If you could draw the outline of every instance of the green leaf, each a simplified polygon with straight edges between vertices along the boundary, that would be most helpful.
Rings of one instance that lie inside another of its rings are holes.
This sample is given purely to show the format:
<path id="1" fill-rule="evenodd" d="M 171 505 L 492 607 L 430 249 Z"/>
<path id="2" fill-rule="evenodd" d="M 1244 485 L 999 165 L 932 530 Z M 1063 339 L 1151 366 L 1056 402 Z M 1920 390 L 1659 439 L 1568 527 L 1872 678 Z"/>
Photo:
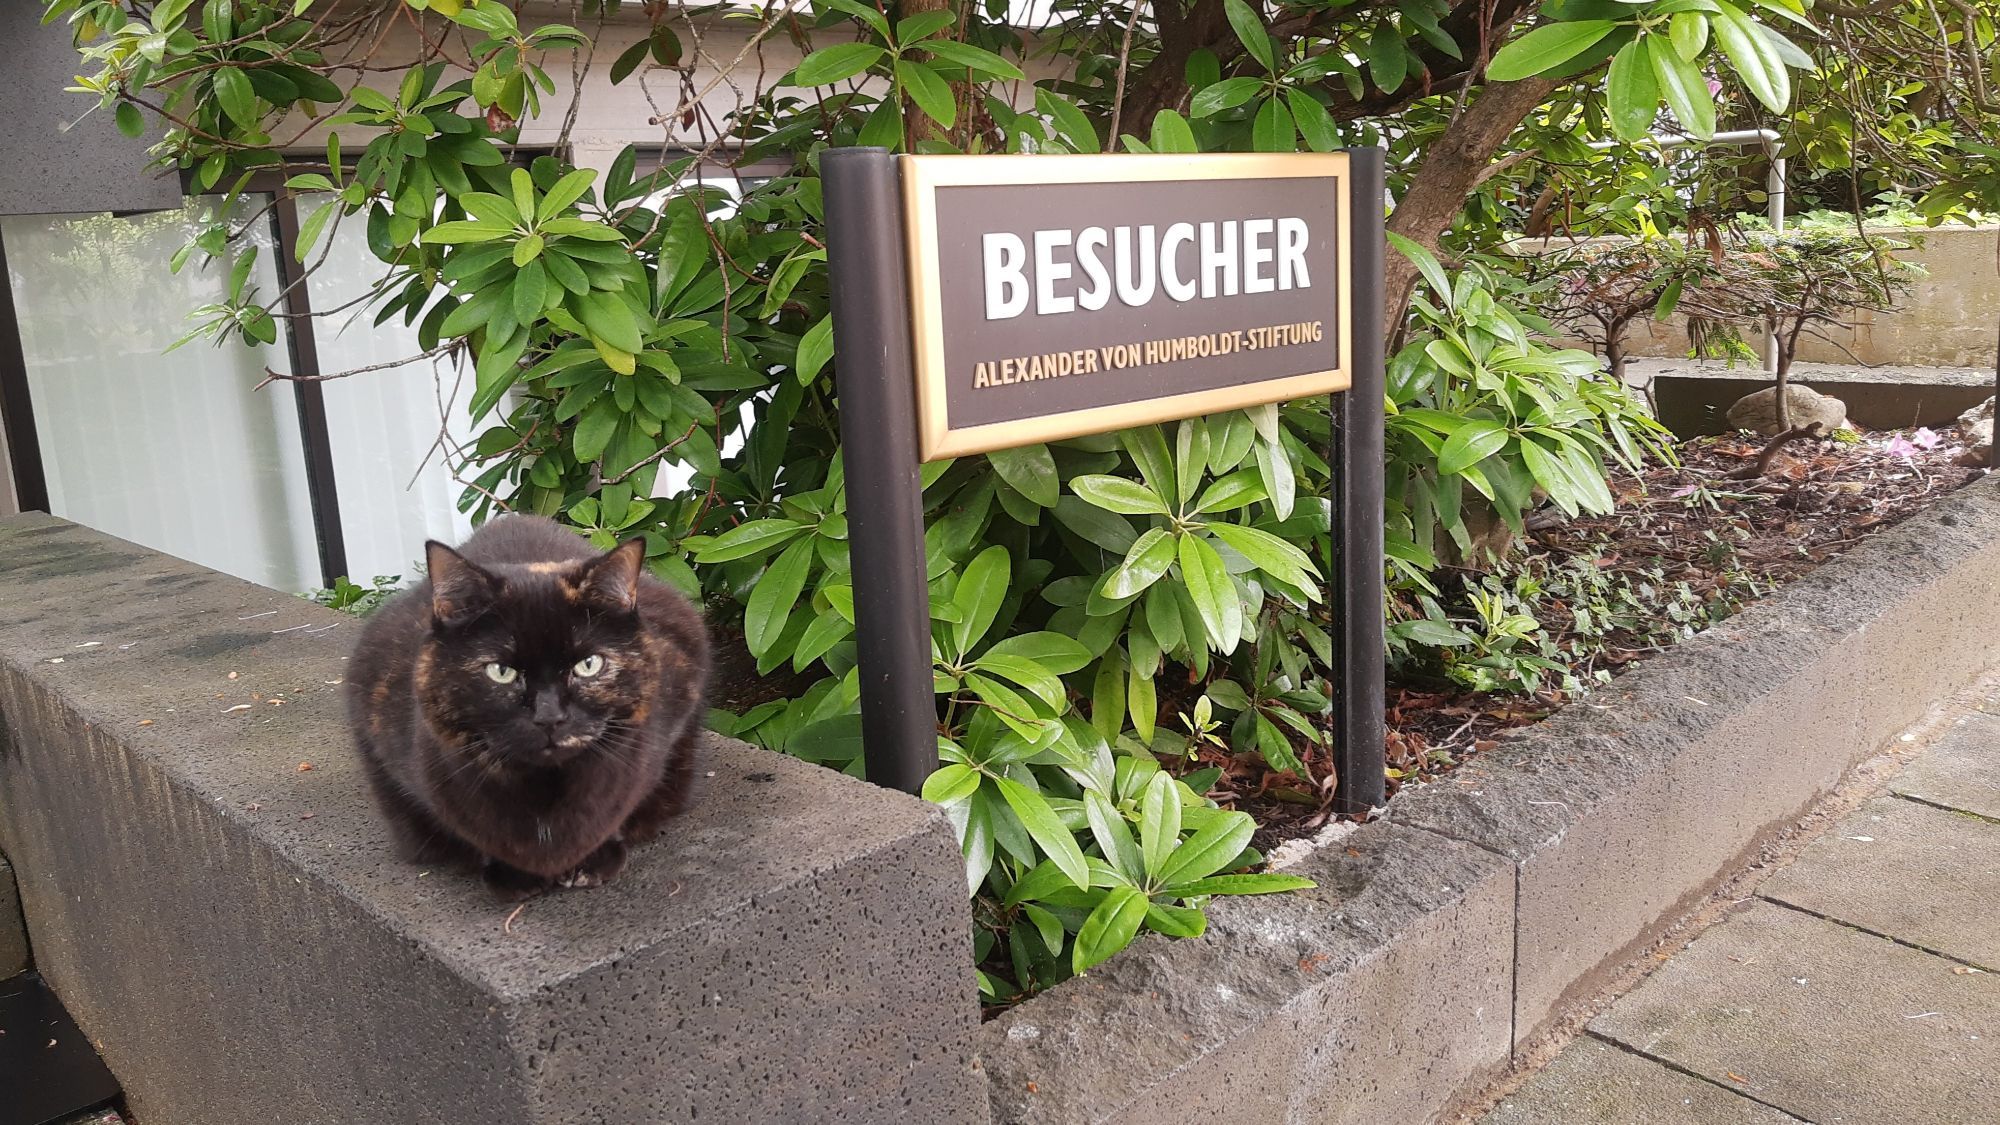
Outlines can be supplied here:
<path id="1" fill-rule="evenodd" d="M 595 180 L 596 173 L 595 169 L 577 169 L 564 176 L 554 184 L 540 202 L 535 213 L 538 221 L 545 222 L 559 215 L 585 195 Z"/>
<path id="2" fill-rule="evenodd" d="M 903 90 L 924 114 L 946 129 L 950 128 L 956 120 L 956 105 L 949 85 L 926 65 L 900 58 L 894 65 L 895 75 Z"/>
<path id="3" fill-rule="evenodd" d="M 492 241 L 512 233 L 512 227 L 480 221 L 453 221 L 438 224 L 423 233 L 421 241 L 425 245 L 472 243 Z"/>
<path id="4" fill-rule="evenodd" d="M 1288 152 L 1296 149 L 1296 133 L 1290 112 L 1285 106 L 1283 99 L 1274 96 L 1262 102 L 1253 120 L 1252 131 L 1252 142 L 1254 150 L 1262 152 Z"/>
<path id="5" fill-rule="evenodd" d="M 1152 124 L 1150 140 L 1152 151 L 1162 153 L 1194 153 L 1198 151 L 1198 146 L 1188 121 L 1173 109 L 1164 109 L 1157 113 Z"/>
<path id="6" fill-rule="evenodd" d="M 1049 117 L 1074 152 L 1088 154 L 1100 151 L 1100 145 L 1094 129 L 1086 115 L 1071 101 L 1043 87 L 1037 87 L 1035 93 L 1038 110 Z"/>
<path id="7" fill-rule="evenodd" d="M 1621 139 L 1630 142 L 1644 138 L 1654 122 L 1660 100 L 1660 91 L 1650 57 L 1647 37 L 1639 37 L 1620 49 L 1612 59 L 1607 80 L 1608 108 L 1614 133 Z"/>
<path id="8" fill-rule="evenodd" d="M 993 780 L 1000 793 L 1035 843 L 1042 851 L 1078 889 L 1087 889 L 1090 881 L 1087 865 L 1074 836 L 1056 815 L 1042 796 L 1010 778 L 996 776 Z"/>
<path id="9" fill-rule="evenodd" d="M 601 398 L 592 403 L 579 420 L 573 432 L 573 451 L 579 463 L 589 463 L 597 460 L 604 452 L 622 419 L 622 414 L 610 398 Z"/>
<path id="10" fill-rule="evenodd" d="M 1130 944 L 1146 917 L 1149 901 L 1143 893 L 1131 887 L 1119 887 L 1111 890 L 1085 920 L 1077 935 L 1072 954 L 1072 968 L 1078 975 L 1104 961 Z"/>
<path id="11" fill-rule="evenodd" d="M 130 102 L 120 102 L 115 111 L 115 123 L 120 132 L 129 138 L 138 138 L 144 133 L 145 123 L 143 115 L 137 106 Z"/>
<path id="12" fill-rule="evenodd" d="M 1200 895 L 1264 894 L 1306 889 L 1317 886 L 1313 881 L 1302 877 L 1273 873 L 1245 874 L 1213 876 L 1171 888 L 1173 893 L 1185 897 Z"/>
<path id="13" fill-rule="evenodd" d="M 1694 11 L 1684 11 L 1671 14 L 1669 22 L 1669 38 L 1676 54 L 1684 61 L 1692 62 L 1700 56 L 1707 43 L 1709 32 L 1708 17 L 1702 13 Z"/>
<path id="14" fill-rule="evenodd" d="M 1154 931 L 1168 936 L 1180 938 L 1199 938 L 1205 931 L 1207 923 L 1206 915 L 1199 909 L 1153 903 L 1147 908 L 1146 925 Z"/>
<path id="15" fill-rule="evenodd" d="M 1141 853 L 1145 870 L 1149 876 L 1156 877 L 1165 867 L 1179 840 L 1181 823 L 1181 806 L 1178 788 L 1173 778 L 1163 770 L 1153 775 L 1140 795 L 1138 802 Z"/>
<path id="16" fill-rule="evenodd" d="M 1100 508 L 1126 515 L 1169 514 L 1167 506 L 1158 494 L 1145 486 L 1125 478 L 1106 475 L 1085 474 L 1071 479 L 1069 485 L 1072 492 L 1082 499 Z"/>
<path id="17" fill-rule="evenodd" d="M 1063 634 L 1049 631 L 1036 631 L 1006 638 L 989 647 L 985 655 L 990 656 L 999 655 L 1032 661 L 1054 674 L 1062 675 L 1081 670 L 1093 659 L 1090 651 L 1079 642 Z"/>
<path id="18" fill-rule="evenodd" d="M 635 354 L 643 349 L 644 343 L 637 322 L 625 302 L 613 294 L 601 291 L 594 291 L 579 297 L 574 297 L 567 303 L 594 337 L 621 351 Z"/>
<path id="19" fill-rule="evenodd" d="M 1551 69 L 1582 53 L 1609 34 L 1618 25 L 1615 21 L 1599 19 L 1553 23 L 1538 27 L 1501 48 L 1488 63 L 1487 76 L 1492 81 L 1513 81 L 1529 77 Z"/>
<path id="20" fill-rule="evenodd" d="M 341 201 L 334 199 L 322 204 L 301 224 L 296 247 L 296 259 L 300 262 L 304 262 L 311 251 L 316 245 L 323 230 L 339 208 Z"/>
<path id="21" fill-rule="evenodd" d="M 1385 19 L 1376 25 L 1371 35 L 1367 48 L 1370 76 L 1376 87 L 1384 93 L 1393 93 L 1404 85 L 1408 72 L 1408 55 L 1405 49 L 1402 34 L 1393 23 Z"/>
<path id="22" fill-rule="evenodd" d="M 1237 510 L 1267 498 L 1266 489 L 1257 470 L 1240 470 L 1212 483 L 1201 495 L 1195 507 L 1196 513 L 1211 514 Z"/>
<path id="23" fill-rule="evenodd" d="M 1150 744 L 1155 734 L 1158 710 L 1156 685 L 1151 673 L 1142 671 L 1136 663 L 1127 666 L 1126 688 L 1128 713 L 1135 731 L 1142 742 Z"/>
<path id="24" fill-rule="evenodd" d="M 1708 92 L 1705 80 L 1697 67 L 1658 39 L 1644 39 L 1637 45 L 1644 45 L 1658 86 L 1677 121 L 1695 137 L 1706 140 L 1713 136 L 1715 129 L 1715 104 Z"/>
<path id="25" fill-rule="evenodd" d="M 1293 585 L 1304 585 L 1317 575 L 1317 567 L 1305 552 L 1275 535 L 1255 528 L 1223 523 L 1207 524 L 1208 531 L 1243 555 L 1262 570 Z"/>
<path id="26" fill-rule="evenodd" d="M 226 66 L 214 72 L 213 86 L 217 99 L 226 115 L 242 129 L 254 131 L 259 123 L 256 111 L 256 96 L 247 77 L 241 70 Z"/>
<path id="27" fill-rule="evenodd" d="M 1172 566 L 1176 556 L 1175 539 L 1162 529 L 1154 528 L 1145 532 L 1136 540 L 1120 565 L 1108 575 L 1103 591 L 1107 597 L 1121 599 L 1133 597 L 1154 584 Z"/>
<path id="28" fill-rule="evenodd" d="M 1399 623 L 1391 628 L 1397 635 L 1419 644 L 1435 647 L 1468 647 L 1476 644 L 1476 640 L 1457 627 L 1446 622 L 1427 619 L 1417 619 Z"/>
<path id="29" fill-rule="evenodd" d="M 1394 232 L 1388 232 L 1386 236 L 1388 243 L 1416 265 L 1427 283 L 1439 298 L 1449 304 L 1453 291 L 1450 281 L 1436 257 L 1428 249 L 1408 238 Z"/>
<path id="30" fill-rule="evenodd" d="M 1002 677 L 1030 691 L 1056 712 L 1063 711 L 1066 701 L 1066 694 L 1060 678 L 1032 661 L 1021 657 L 989 652 L 974 661 L 973 666 Z"/>
<path id="31" fill-rule="evenodd" d="M 810 529 L 807 525 L 789 520 L 776 518 L 753 520 L 740 525 L 719 536 L 694 552 L 696 563 L 711 564 L 751 557 L 770 551 Z"/>
<path id="32" fill-rule="evenodd" d="M 1287 93 L 1287 99 L 1296 128 L 1310 149 L 1316 152 L 1330 152 L 1341 146 L 1338 127 L 1325 107 L 1306 90 L 1290 89 Z"/>
<path id="33" fill-rule="evenodd" d="M 795 379 L 802 385 L 810 383 L 833 357 L 832 322 L 830 313 L 821 317 L 800 339 L 797 350 Z"/>
<path id="34" fill-rule="evenodd" d="M 964 615 L 964 619 L 953 626 L 954 639 L 960 653 L 968 652 L 988 631 L 1004 600 L 1009 586 L 1010 558 L 1007 547 L 995 545 L 984 550 L 966 566 L 953 597 L 953 603 Z"/>
<path id="35" fill-rule="evenodd" d="M 1087 789 L 1082 796 L 1086 818 L 1093 836 L 1107 861 L 1129 879 L 1137 882 L 1145 877 L 1144 861 L 1124 817 L 1103 793 Z"/>
<path id="36" fill-rule="evenodd" d="M 907 46 L 918 46 L 918 42 L 954 24 L 956 17 L 950 9 L 940 11 L 922 12 L 899 20 L 896 25 L 894 39 L 897 44 Z"/>
<path id="37" fill-rule="evenodd" d="M 1025 904 L 1022 910 L 1034 926 L 1038 936 L 1051 957 L 1060 956 L 1063 948 L 1066 932 L 1060 920 L 1048 910 L 1032 904 Z"/>
<path id="38" fill-rule="evenodd" d="M 1255 821 L 1246 813 L 1232 812 L 1216 817 L 1174 849 L 1158 873 L 1158 883 L 1170 885 L 1196 880 L 1211 875 L 1229 865 L 1247 847 L 1256 828 Z"/>
<path id="39" fill-rule="evenodd" d="M 547 273 L 538 262 L 529 261 L 519 270 L 512 285 L 512 306 L 515 319 L 523 324 L 531 324 L 540 317 L 547 291 Z"/>
<path id="40" fill-rule="evenodd" d="M 783 633 L 792 609 L 803 589 L 815 553 L 811 540 L 803 540 L 786 547 L 753 588 L 745 608 L 744 623 L 745 644 L 752 655 L 761 658 L 777 643 Z"/>
<path id="41" fill-rule="evenodd" d="M 622 52 L 612 64 L 609 71 L 609 81 L 614 85 L 620 83 L 634 71 L 644 61 L 650 44 L 648 40 L 642 38 Z"/>
<path id="42" fill-rule="evenodd" d="M 947 805 L 970 798 L 973 792 L 979 788 L 983 777 L 974 768 L 961 763 L 949 763 L 942 766 L 925 781 L 921 794 L 923 799 L 938 804 Z"/>
<path id="43" fill-rule="evenodd" d="M 932 40 L 921 44 L 921 48 L 943 62 L 968 68 L 999 80 L 1010 81 L 1022 79 L 1025 75 L 1017 66 L 994 53 L 979 47 L 950 40 Z"/>
<path id="44" fill-rule="evenodd" d="M 1790 96 L 1790 76 L 1776 49 L 1747 14 L 1728 3 L 1721 3 L 1711 18 L 1712 29 L 1719 45 L 1734 67 L 1746 87 L 1773 112 L 1782 113 L 1787 109 Z"/>
<path id="45" fill-rule="evenodd" d="M 1195 93 L 1190 104 L 1190 113 L 1197 118 L 1204 118 L 1239 106 L 1247 102 L 1264 88 L 1264 83 L 1258 79 L 1246 77 L 1238 77 L 1223 80 L 1203 88 Z"/>
<path id="46" fill-rule="evenodd" d="M 1275 54 L 1271 38 L 1260 16 L 1243 0 L 1225 0 L 1224 6 L 1227 18 L 1236 35 L 1250 54 L 1260 62 L 1267 71 L 1275 70 Z"/>
<path id="47" fill-rule="evenodd" d="M 1233 583 L 1229 578 L 1219 555 L 1199 536 L 1190 535 L 1180 538 L 1179 553 L 1182 580 L 1193 600 L 1213 648 L 1225 652 L 1233 651 L 1240 637 L 1241 627 L 1241 608 Z"/>
<path id="48" fill-rule="evenodd" d="M 1044 444 L 995 451 L 988 454 L 988 459 L 999 476 L 1019 493 L 1043 508 L 1054 508 L 1060 497 L 1060 482 L 1053 456 Z"/>
<path id="49" fill-rule="evenodd" d="M 1460 473 L 1497 452 L 1506 445 L 1509 434 L 1504 426 L 1489 420 L 1471 420 L 1446 440 L 1439 454 L 1438 470 L 1442 475 Z"/>

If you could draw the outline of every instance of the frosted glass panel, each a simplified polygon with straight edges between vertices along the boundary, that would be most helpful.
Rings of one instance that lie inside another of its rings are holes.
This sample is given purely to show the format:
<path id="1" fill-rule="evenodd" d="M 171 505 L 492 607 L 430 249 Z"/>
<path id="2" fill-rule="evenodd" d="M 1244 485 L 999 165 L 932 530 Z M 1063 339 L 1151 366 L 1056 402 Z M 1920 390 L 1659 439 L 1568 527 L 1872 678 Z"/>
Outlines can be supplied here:
<path id="1" fill-rule="evenodd" d="M 455 542 L 470 531 L 470 521 L 455 508 L 462 489 L 448 469 L 472 435 L 467 408 L 473 381 L 470 371 L 460 371 L 449 359 L 423 360 L 322 382 L 349 576 L 362 583 L 378 575 L 412 576 L 427 538 Z M 422 353 L 414 327 L 404 327 L 400 312 L 377 328 L 374 308 L 357 302 L 388 269 L 366 246 L 364 222 L 357 216 L 343 222 L 334 234 L 326 259 L 309 277 L 311 306 L 317 311 L 339 310 L 314 321 L 320 368 L 330 374 L 399 361 Z M 302 196 L 301 215 L 310 215 L 327 196 Z"/>
<path id="2" fill-rule="evenodd" d="M 296 592 L 320 584 L 319 566 L 293 389 L 282 382 L 253 392 L 267 365 L 287 371 L 285 348 L 191 343 L 167 355 L 163 351 L 191 327 L 190 310 L 227 296 L 224 270 L 189 263 L 178 276 L 168 271 L 169 258 L 194 235 L 206 202 L 185 209 L 123 218 L 104 215 L 0 218 L 24 348 L 29 386 L 52 509 L 58 516 L 269 586 Z M 265 295 L 276 294 L 274 235 L 264 221 L 252 236 L 260 250 L 252 284 Z M 245 201 L 245 217 L 267 201 L 260 197 Z"/>

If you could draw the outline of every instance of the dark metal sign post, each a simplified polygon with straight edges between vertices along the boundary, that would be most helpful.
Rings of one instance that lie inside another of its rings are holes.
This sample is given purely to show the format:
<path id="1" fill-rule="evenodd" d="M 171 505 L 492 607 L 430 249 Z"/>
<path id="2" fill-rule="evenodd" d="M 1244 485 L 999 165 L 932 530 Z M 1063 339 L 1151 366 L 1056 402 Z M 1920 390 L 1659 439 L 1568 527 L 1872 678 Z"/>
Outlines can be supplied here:
<path id="1" fill-rule="evenodd" d="M 1333 392 L 1331 597 L 1337 650 L 1332 721 L 1340 809 L 1361 812 L 1383 800 L 1383 355 L 1381 294 L 1383 179 L 1381 150 L 1286 155 L 897 157 L 882 149 L 842 148 L 821 155 L 854 596 L 865 764 L 871 781 L 915 793 L 939 763 L 920 467 L 925 462 Z"/>

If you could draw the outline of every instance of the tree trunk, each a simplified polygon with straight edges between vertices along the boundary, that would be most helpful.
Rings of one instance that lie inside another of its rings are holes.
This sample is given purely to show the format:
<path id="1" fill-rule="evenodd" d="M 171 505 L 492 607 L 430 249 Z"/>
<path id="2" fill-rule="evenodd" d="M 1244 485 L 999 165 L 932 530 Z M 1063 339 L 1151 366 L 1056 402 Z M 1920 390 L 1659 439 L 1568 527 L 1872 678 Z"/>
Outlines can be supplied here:
<path id="1" fill-rule="evenodd" d="M 1537 77 L 1511 82 L 1486 84 L 1458 119 L 1433 142 L 1388 221 L 1389 230 L 1435 252 L 1442 237 L 1462 211 L 1466 200 L 1509 135 L 1557 88 L 1555 80 Z M 1401 326 L 1419 273 L 1414 264 L 1393 250 L 1384 257 L 1384 331 L 1392 339 Z"/>

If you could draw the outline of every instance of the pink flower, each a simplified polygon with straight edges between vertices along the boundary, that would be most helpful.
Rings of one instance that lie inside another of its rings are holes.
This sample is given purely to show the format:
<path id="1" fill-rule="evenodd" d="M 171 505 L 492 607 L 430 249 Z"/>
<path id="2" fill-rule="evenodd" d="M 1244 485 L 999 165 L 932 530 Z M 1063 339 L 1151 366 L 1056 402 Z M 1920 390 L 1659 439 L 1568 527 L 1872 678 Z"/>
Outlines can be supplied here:
<path id="1" fill-rule="evenodd" d="M 1918 451 L 1918 446 L 1899 434 L 1891 438 L 1883 444 L 1882 450 L 1887 456 L 1903 458 L 1906 462 L 1912 459 Z"/>
<path id="2" fill-rule="evenodd" d="M 1924 450 L 1933 450 L 1943 444 L 1944 438 L 1927 427 L 1919 427 L 1912 436 L 1912 443 L 1917 447 Z"/>
<path id="3" fill-rule="evenodd" d="M 1707 87 L 1711 97 L 1718 96 L 1722 88 L 1720 81 L 1709 77 L 1706 81 Z"/>

